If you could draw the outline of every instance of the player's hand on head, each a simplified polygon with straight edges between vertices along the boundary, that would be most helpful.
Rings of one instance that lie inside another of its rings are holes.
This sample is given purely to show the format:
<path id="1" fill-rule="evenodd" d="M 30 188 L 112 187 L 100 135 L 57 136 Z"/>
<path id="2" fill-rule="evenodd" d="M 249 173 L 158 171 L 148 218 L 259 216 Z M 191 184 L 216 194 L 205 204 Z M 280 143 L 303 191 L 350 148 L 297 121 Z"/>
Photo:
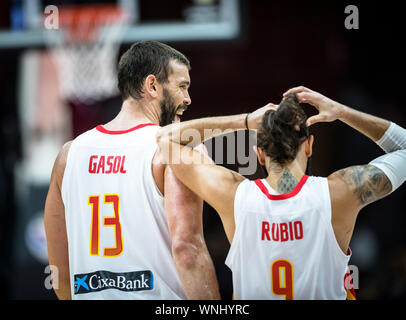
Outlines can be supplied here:
<path id="1" fill-rule="evenodd" d="M 331 122 L 336 120 L 339 118 L 342 111 L 342 106 L 338 103 L 321 94 L 317 92 L 302 86 L 292 88 L 285 92 L 283 95 L 284 98 L 290 94 L 296 93 L 300 102 L 309 104 L 315 107 L 319 112 L 317 115 L 308 118 L 305 125 L 310 126 L 319 122 Z"/>
<path id="2" fill-rule="evenodd" d="M 267 111 L 272 109 L 276 110 L 279 106 L 272 103 L 268 103 L 268 104 L 264 106 L 249 114 L 248 119 L 248 128 L 253 130 L 257 130 L 261 127 L 262 119 L 264 115 Z"/>

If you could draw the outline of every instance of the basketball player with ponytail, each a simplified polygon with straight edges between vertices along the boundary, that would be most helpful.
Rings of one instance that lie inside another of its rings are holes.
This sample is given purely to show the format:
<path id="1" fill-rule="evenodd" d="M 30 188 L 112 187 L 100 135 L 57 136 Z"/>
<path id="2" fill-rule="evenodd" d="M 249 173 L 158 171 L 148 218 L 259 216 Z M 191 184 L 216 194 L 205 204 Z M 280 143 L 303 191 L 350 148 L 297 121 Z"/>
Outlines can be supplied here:
<path id="1" fill-rule="evenodd" d="M 307 88 L 297 87 L 286 92 L 279 106 L 269 104 L 250 114 L 200 119 L 163 127 L 158 131 L 157 140 L 161 150 L 178 178 L 189 188 L 207 202 L 218 212 L 231 245 L 226 261 L 233 274 L 234 299 L 347 299 L 344 279 L 351 254 L 349 246 L 358 213 L 365 206 L 388 195 L 399 187 L 406 179 L 406 130 L 391 122 L 347 107 Z M 326 177 L 307 176 L 306 171 L 312 152 L 314 137 L 309 134 L 308 127 L 318 122 L 329 122 L 340 120 L 376 142 L 387 153 L 365 165 L 359 165 L 339 170 Z M 252 181 L 224 167 L 216 165 L 209 159 L 193 150 L 194 145 L 201 142 L 187 134 L 189 129 L 197 130 L 206 141 L 225 129 L 240 130 L 250 129 L 258 131 L 257 155 L 260 164 L 265 166 L 269 175 L 264 179 Z M 307 119 L 300 102 L 312 105 L 320 112 L 316 115 Z"/>

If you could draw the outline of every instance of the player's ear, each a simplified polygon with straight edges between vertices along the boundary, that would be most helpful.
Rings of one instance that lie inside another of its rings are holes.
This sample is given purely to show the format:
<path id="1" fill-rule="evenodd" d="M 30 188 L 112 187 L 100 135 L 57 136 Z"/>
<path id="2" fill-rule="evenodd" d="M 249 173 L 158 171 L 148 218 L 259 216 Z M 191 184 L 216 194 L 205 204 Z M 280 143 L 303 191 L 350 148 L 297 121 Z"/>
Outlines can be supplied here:
<path id="1" fill-rule="evenodd" d="M 159 85 L 157 80 L 155 76 L 154 75 L 151 75 L 147 76 L 144 82 L 145 93 L 152 97 L 153 98 L 157 98 L 159 94 L 158 91 L 158 87 Z"/>
<path id="2" fill-rule="evenodd" d="M 254 145 L 253 148 L 253 149 L 257 156 L 258 160 L 258 161 L 262 167 L 263 166 L 265 165 L 265 152 L 260 148 Z"/>
<path id="3" fill-rule="evenodd" d="M 305 152 L 307 157 L 311 157 L 312 155 L 312 149 L 314 141 L 314 136 L 312 135 L 310 135 L 308 139 L 305 142 Z"/>

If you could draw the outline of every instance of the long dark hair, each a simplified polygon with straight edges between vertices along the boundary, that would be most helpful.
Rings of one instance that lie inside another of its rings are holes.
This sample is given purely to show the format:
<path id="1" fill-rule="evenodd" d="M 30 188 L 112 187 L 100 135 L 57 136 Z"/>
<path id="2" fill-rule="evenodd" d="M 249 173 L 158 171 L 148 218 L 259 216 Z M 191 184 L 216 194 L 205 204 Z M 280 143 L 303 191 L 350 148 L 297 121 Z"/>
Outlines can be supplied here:
<path id="1" fill-rule="evenodd" d="M 270 110 L 266 112 L 262 120 L 262 124 L 258 134 L 258 146 L 270 157 L 272 162 L 276 162 L 283 167 L 293 161 L 296 157 L 300 146 L 309 136 L 309 130 L 306 124 L 307 116 L 300 104 L 297 96 L 294 92 L 282 100 L 277 110 Z M 310 165 L 310 161 L 308 161 L 308 168 Z"/>

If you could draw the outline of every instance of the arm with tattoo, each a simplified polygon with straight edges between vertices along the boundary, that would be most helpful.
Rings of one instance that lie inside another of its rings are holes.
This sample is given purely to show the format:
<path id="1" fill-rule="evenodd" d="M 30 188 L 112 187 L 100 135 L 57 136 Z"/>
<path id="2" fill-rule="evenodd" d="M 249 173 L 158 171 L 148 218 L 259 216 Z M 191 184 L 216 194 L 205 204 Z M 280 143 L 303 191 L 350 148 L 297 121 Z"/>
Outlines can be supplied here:
<path id="1" fill-rule="evenodd" d="M 362 207 L 382 198 L 391 192 L 392 188 L 391 182 L 382 170 L 372 165 L 360 165 L 358 166 L 354 166 L 340 170 L 336 174 L 337 177 L 347 185 L 349 190 L 351 191 L 358 201 L 360 206 Z"/>
<path id="2" fill-rule="evenodd" d="M 352 235 L 358 213 L 365 206 L 386 196 L 398 188 L 406 179 L 406 130 L 386 120 L 358 111 L 334 101 L 314 91 L 304 87 L 296 87 L 287 91 L 285 95 L 295 92 L 298 96 L 300 102 L 310 104 L 318 110 L 318 114 L 309 118 L 306 123 L 309 126 L 319 122 L 328 122 L 340 120 L 378 144 L 387 154 L 372 161 L 367 165 L 354 166 L 336 171 L 328 177 L 332 213 L 331 220 L 336 239 L 344 254 L 346 254 Z"/>
<path id="3" fill-rule="evenodd" d="M 284 95 L 294 92 L 298 95 L 300 102 L 307 103 L 313 106 L 318 110 L 318 114 L 309 118 L 306 124 L 311 125 L 318 122 L 328 122 L 339 120 L 345 123 L 354 129 L 368 137 L 379 145 L 387 154 L 376 159 L 365 166 L 356 166 L 342 170 L 333 174 L 329 178 L 330 183 L 333 179 L 338 179 L 346 183 L 348 187 L 340 185 L 357 196 L 348 201 L 355 201 L 362 207 L 379 199 L 392 192 L 400 186 L 406 180 L 406 130 L 387 120 L 365 113 L 356 110 L 332 100 L 324 96 L 319 93 L 304 87 L 296 87 L 287 91 Z M 338 189 L 337 193 L 343 196 L 345 195 Z M 336 184 L 335 190 L 337 189 L 340 184 Z"/>

